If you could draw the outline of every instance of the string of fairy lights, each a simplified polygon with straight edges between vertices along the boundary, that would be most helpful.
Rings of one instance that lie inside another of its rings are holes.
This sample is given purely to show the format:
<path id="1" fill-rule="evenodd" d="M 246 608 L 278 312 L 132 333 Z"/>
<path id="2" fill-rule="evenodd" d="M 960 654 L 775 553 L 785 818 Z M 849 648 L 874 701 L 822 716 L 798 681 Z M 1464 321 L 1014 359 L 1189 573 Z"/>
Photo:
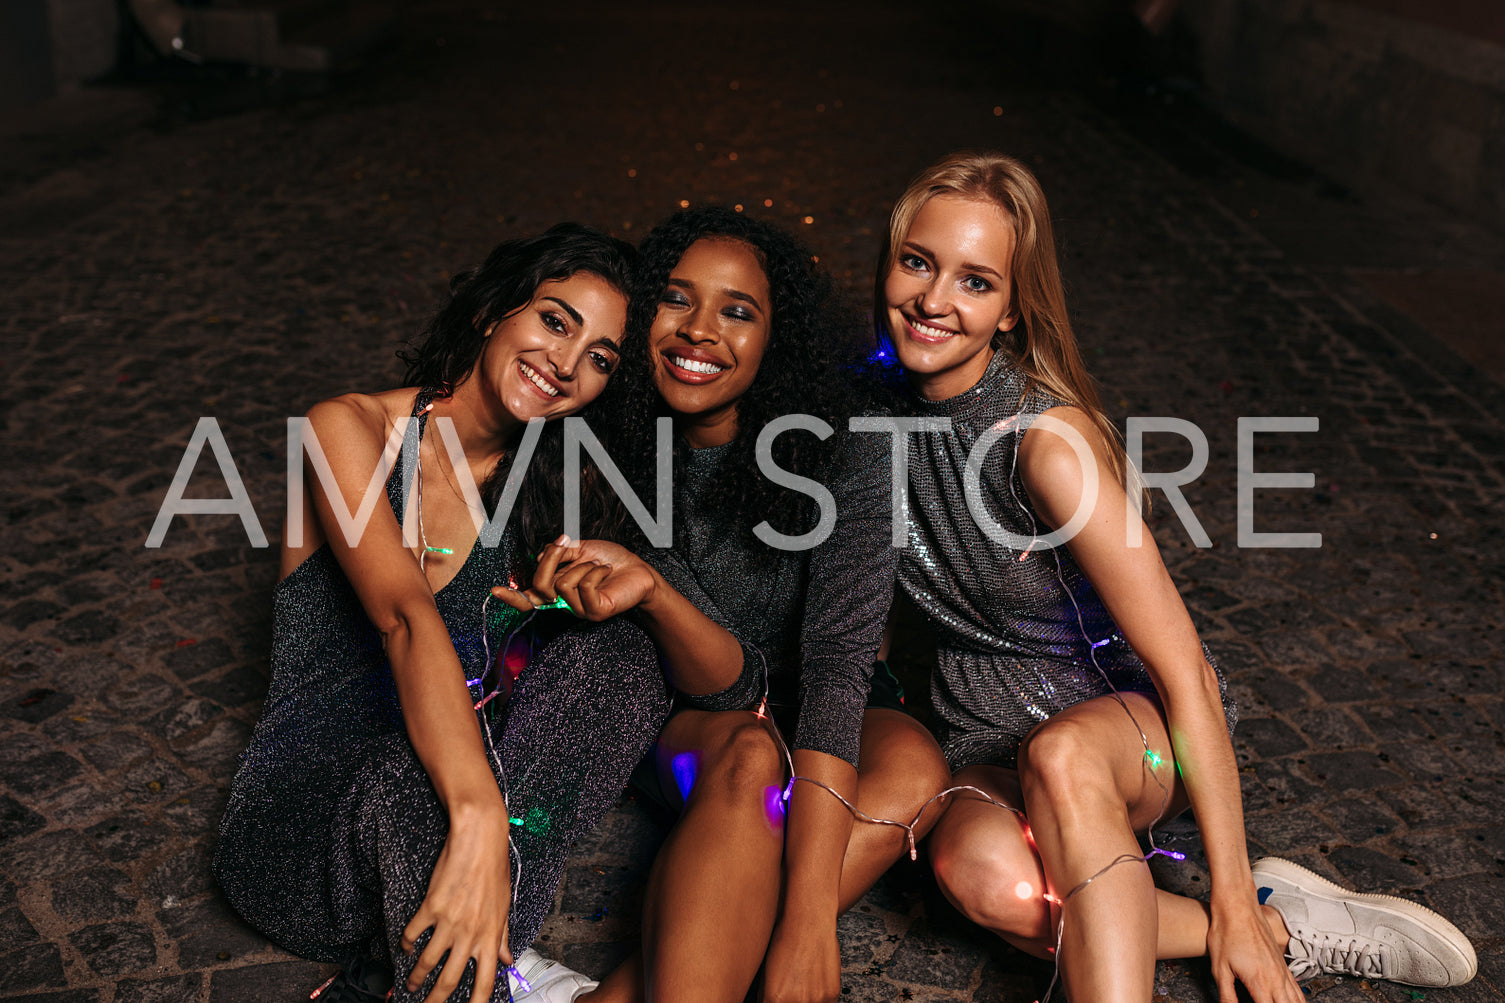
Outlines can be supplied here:
<path id="1" fill-rule="evenodd" d="M 1063 897 L 1042 889 L 1041 898 L 1055 909 L 1054 946 L 1046 950 L 1056 959 L 1052 979 L 1038 1003 L 1048 1003 L 1060 976 L 1060 948 L 1064 937 L 1066 904 L 1095 881 L 1115 868 L 1128 863 L 1145 863 L 1157 856 L 1183 861 L 1185 854 L 1157 846 L 1153 830 L 1163 819 L 1172 792 L 1156 773 L 1164 758 L 1152 748 L 1149 738 L 1097 657 L 1097 650 L 1113 638 L 1092 639 L 1087 629 L 1080 604 L 1066 583 L 1059 554 L 1051 547 L 1054 572 L 1063 592 L 1071 601 L 1078 627 L 1087 644 L 1090 662 L 1137 731 L 1144 749 L 1143 768 L 1161 791 L 1160 806 L 1144 834 L 1150 848 L 1146 854 L 1121 854 L 1071 888 Z M 876 817 L 865 813 L 834 788 L 821 781 L 797 774 L 790 748 L 768 712 L 769 675 L 766 660 L 762 665 L 763 693 L 757 708 L 749 713 L 771 725 L 766 729 L 774 738 L 783 757 L 789 778 L 779 794 L 780 809 L 785 811 L 796 782 L 807 784 L 831 794 L 859 823 L 896 827 L 904 831 L 911 862 L 919 859 L 915 831 L 933 805 L 953 795 L 966 793 L 1017 816 L 1032 850 L 1036 847 L 1024 810 L 997 799 L 974 785 L 957 785 L 946 788 L 924 802 L 909 821 Z M 465 682 L 480 693 L 473 706 L 478 714 L 495 711 L 494 699 L 511 689 L 503 676 L 513 671 L 508 664 L 493 666 L 487 619 L 491 597 L 488 593 L 481 606 L 482 675 Z M 1034 544 L 1040 540 L 1038 524 L 1030 507 L 1018 497 L 1016 472 L 1018 453 L 1014 450 L 1008 483 L 1015 502 L 1031 521 L 1031 540 L 1018 557 L 1021 562 L 1032 555 Z M 453 554 L 452 548 L 429 547 L 423 528 L 422 505 L 422 459 L 415 464 L 420 571 L 427 553 Z M 562 596 L 525 615 L 507 634 L 497 658 L 505 664 L 514 640 L 540 611 L 570 608 Z M 481 731 L 506 805 L 512 805 L 506 771 L 484 716 Z M 523 860 L 514 842 L 509 838 L 509 854 L 514 870 L 511 906 L 515 910 Z M 531 992 L 531 986 L 514 964 L 498 972 L 510 975 L 524 994 Z M 1021 431 L 1022 411 L 994 426 L 999 432 Z M 524 828 L 526 820 L 509 812 L 509 825 Z M 494 669 L 498 678 L 488 693 L 484 681 Z M 1020 883 L 1021 899 L 1034 894 L 1033 887 Z M 424 416 L 433 409 L 432 401 L 419 413 Z"/>

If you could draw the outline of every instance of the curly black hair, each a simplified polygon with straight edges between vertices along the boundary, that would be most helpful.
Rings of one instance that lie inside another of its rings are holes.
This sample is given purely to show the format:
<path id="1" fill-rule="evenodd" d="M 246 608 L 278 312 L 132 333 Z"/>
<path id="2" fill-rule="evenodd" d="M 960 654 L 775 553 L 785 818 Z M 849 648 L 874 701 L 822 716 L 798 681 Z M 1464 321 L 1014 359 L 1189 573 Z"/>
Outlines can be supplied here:
<path id="1" fill-rule="evenodd" d="M 595 274 L 628 296 L 633 292 L 637 254 L 631 245 L 585 225 L 567 222 L 555 225 L 541 235 L 505 241 L 494 248 L 481 265 L 453 276 L 448 298 L 422 332 L 419 342 L 396 353 L 406 365 L 405 385 L 435 388 L 447 396 L 470 375 L 481 352 L 485 335 L 493 325 L 527 306 L 543 282 L 564 280 L 580 272 Z M 512 572 L 522 578 L 531 574 L 530 559 L 562 531 L 563 493 L 563 421 L 548 422 L 521 485 L 509 523 L 518 543 Z M 581 532 L 586 537 L 619 539 L 628 521 L 624 509 L 589 461 L 582 463 L 581 498 Z M 481 493 L 490 511 L 504 487 L 515 453 L 510 451 L 487 478 Z M 600 416 L 621 380 L 614 376 L 601 396 L 579 414 L 596 427 L 606 424 Z M 642 354 L 641 335 L 629 328 L 621 349 L 624 355 Z"/>
<path id="2" fill-rule="evenodd" d="M 777 437 L 772 458 L 785 470 L 828 483 L 839 470 L 848 417 L 872 407 L 874 398 L 866 381 L 846 368 L 845 348 L 853 343 L 854 318 L 838 303 L 829 280 L 816 266 L 812 254 L 786 231 L 766 222 L 718 206 L 682 210 L 660 223 L 642 240 L 637 282 L 629 310 L 628 327 L 637 349 L 624 357 L 619 378 L 624 385 L 610 407 L 611 451 L 639 495 L 652 504 L 655 469 L 656 419 L 671 413 L 653 387 L 646 338 L 673 270 L 690 246 L 704 237 L 730 238 L 752 246 L 769 281 L 771 308 L 769 340 L 756 376 L 737 404 L 737 434 L 731 452 L 701 496 L 707 508 L 738 513 L 738 526 L 751 546 L 763 548 L 751 528 L 766 518 L 778 532 L 793 535 L 809 531 L 819 515 L 812 497 L 775 485 L 759 471 L 754 453 L 757 436 L 769 421 L 787 414 L 811 414 L 827 422 L 838 432 L 823 441 L 808 433 L 794 430 Z M 674 461 L 675 483 L 680 483 L 690 446 L 676 436 Z"/>

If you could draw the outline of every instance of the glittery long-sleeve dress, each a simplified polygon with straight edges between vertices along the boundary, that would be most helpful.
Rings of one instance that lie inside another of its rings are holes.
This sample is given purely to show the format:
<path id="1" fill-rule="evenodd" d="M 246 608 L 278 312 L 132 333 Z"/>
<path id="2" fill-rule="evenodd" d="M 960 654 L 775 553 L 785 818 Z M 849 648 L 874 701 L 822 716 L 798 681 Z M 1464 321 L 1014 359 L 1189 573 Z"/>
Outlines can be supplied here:
<path id="1" fill-rule="evenodd" d="M 874 663 L 892 599 L 899 554 L 891 545 L 890 445 L 888 436 L 842 432 L 845 446 L 841 464 L 822 479 L 836 501 L 837 519 L 830 536 L 816 548 L 783 552 L 748 542 L 741 529 L 744 512 L 710 511 L 701 499 L 713 475 L 731 453 L 730 445 L 693 450 L 675 486 L 675 518 L 680 528 L 674 547 L 644 554 L 673 587 L 742 642 L 744 662 L 739 679 L 725 691 L 703 697 L 680 697 L 681 704 L 710 711 L 755 707 L 763 691 L 763 659 L 767 661 L 770 705 L 780 720 L 796 714 L 791 747 L 828 753 L 857 766 L 863 713 L 867 704 Z"/>
<path id="2" fill-rule="evenodd" d="M 1014 767 L 1018 744 L 1033 727 L 1064 708 L 1114 689 L 1154 693 L 1151 677 L 1065 546 L 1045 549 L 1020 545 L 1050 532 L 1032 507 L 1017 466 L 1018 443 L 1042 412 L 1065 403 L 1036 385 L 1027 389 L 1025 376 L 999 351 L 978 384 L 958 396 L 941 401 L 913 400 L 914 412 L 925 417 L 950 419 L 950 432 L 913 433 L 909 438 L 909 541 L 899 570 L 902 589 L 935 628 L 939 663 L 932 679 L 932 705 L 945 726 L 942 745 L 953 771 L 978 762 Z M 981 500 L 989 516 L 1016 539 L 998 543 L 977 526 L 965 502 L 964 475 L 970 452 L 981 436 L 995 427 L 1000 433 L 980 466 Z M 1221 670 L 1217 672 L 1229 728 L 1237 719 Z"/>
<path id="3" fill-rule="evenodd" d="M 421 903 L 448 830 L 447 817 L 406 735 L 391 671 L 379 635 L 327 546 L 313 553 L 275 588 L 272 678 L 264 709 L 234 780 L 215 858 L 215 874 L 235 910 L 274 941 L 309 959 L 340 961 L 384 943 L 397 972 L 395 999 L 406 999 L 403 980 L 412 963 L 397 946 L 403 929 Z M 552 637 L 522 672 L 504 711 L 494 722 L 483 714 L 504 772 L 508 811 L 524 824 L 511 827 L 516 905 L 509 917 L 509 940 L 514 953 L 530 945 L 552 904 L 569 845 L 592 828 L 620 795 L 633 767 L 654 739 L 668 711 L 666 689 L 653 647 L 641 630 L 623 618 L 600 624 L 572 623 Z M 491 586 L 507 581 L 509 535 L 491 550 L 477 543 L 457 575 L 434 596 L 468 680 L 483 676 L 482 607 Z M 487 606 L 489 649 L 494 656 L 519 617 L 495 600 Z M 401 468 L 388 482 L 389 499 L 401 519 Z M 506 979 L 501 979 L 492 999 L 507 1001 Z M 409 430 L 420 437 L 427 421 L 422 417 Z M 424 391 L 414 407 L 419 415 L 430 396 Z"/>

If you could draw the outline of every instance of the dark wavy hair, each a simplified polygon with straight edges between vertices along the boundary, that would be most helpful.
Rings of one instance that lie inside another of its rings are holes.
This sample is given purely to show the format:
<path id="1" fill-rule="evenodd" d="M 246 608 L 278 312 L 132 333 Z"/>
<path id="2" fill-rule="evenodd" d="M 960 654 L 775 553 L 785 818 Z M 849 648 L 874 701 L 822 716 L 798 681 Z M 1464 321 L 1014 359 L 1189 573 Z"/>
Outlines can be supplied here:
<path id="1" fill-rule="evenodd" d="M 486 334 L 495 324 L 529 305 L 542 283 L 563 280 L 581 272 L 595 274 L 628 296 L 634 290 L 637 254 L 631 245 L 585 225 L 567 222 L 555 225 L 541 235 L 505 241 L 494 248 L 481 265 L 453 276 L 447 299 L 423 331 L 419 341 L 396 353 L 406 365 L 405 385 L 435 388 L 447 396 L 469 377 L 481 353 Z M 563 422 L 551 421 L 546 427 L 528 469 L 509 522 L 518 543 L 512 572 L 521 578 L 531 574 L 531 558 L 562 531 L 563 491 Z M 588 457 L 582 464 L 581 499 L 581 532 L 585 537 L 620 538 L 627 515 Z M 489 510 L 496 504 L 516 453 L 509 451 L 487 478 L 481 492 Z M 597 429 L 605 422 L 600 418 L 620 380 L 614 376 L 600 397 L 578 413 Z M 642 336 L 629 327 L 622 349 L 623 356 L 642 354 Z"/>
<path id="2" fill-rule="evenodd" d="M 822 441 L 804 431 L 791 431 L 776 438 L 772 455 L 782 469 L 826 482 L 839 470 L 847 418 L 873 404 L 865 382 L 843 368 L 844 348 L 853 343 L 854 320 L 835 298 L 830 281 L 816 266 L 812 254 L 787 232 L 769 223 L 718 206 L 682 210 L 660 223 L 642 240 L 638 275 L 627 324 L 637 348 L 623 359 L 622 388 L 609 413 L 612 453 L 641 497 L 652 505 L 655 468 L 656 419 L 671 413 L 653 387 L 646 340 L 672 271 L 692 243 L 707 237 L 734 239 L 752 246 L 769 281 L 771 305 L 769 340 L 754 380 L 737 403 L 737 433 L 730 456 L 705 489 L 701 502 L 710 509 L 737 513 L 736 523 L 750 545 L 763 548 L 751 528 L 766 518 L 779 533 L 800 534 L 813 527 L 819 511 L 810 496 L 774 485 L 756 466 L 756 438 L 768 422 L 785 414 L 808 413 L 827 421 L 838 433 Z M 680 483 L 689 446 L 675 436 L 675 484 Z"/>

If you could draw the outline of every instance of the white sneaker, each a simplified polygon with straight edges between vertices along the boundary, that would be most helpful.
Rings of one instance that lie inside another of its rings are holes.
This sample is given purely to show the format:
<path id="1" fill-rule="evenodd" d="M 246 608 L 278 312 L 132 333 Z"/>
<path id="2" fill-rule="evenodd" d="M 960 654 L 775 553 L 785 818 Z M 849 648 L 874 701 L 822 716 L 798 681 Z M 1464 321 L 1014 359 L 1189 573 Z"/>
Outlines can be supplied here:
<path id="1" fill-rule="evenodd" d="M 1270 856 L 1254 863 L 1251 869 L 1262 902 L 1278 910 L 1291 935 L 1287 951 L 1291 973 L 1300 981 L 1322 973 L 1377 978 L 1418 986 L 1439 987 L 1463 985 L 1475 976 L 1478 959 L 1469 941 L 1456 927 L 1431 909 L 1395 896 L 1351 892 L 1290 861 Z"/>
<path id="2" fill-rule="evenodd" d="M 507 974 L 509 987 L 515 1003 L 572 1003 L 581 995 L 598 987 L 599 983 L 557 962 L 544 957 L 536 950 L 530 948 L 517 955 L 513 968 L 522 976 L 522 982 L 509 970 Z"/>

